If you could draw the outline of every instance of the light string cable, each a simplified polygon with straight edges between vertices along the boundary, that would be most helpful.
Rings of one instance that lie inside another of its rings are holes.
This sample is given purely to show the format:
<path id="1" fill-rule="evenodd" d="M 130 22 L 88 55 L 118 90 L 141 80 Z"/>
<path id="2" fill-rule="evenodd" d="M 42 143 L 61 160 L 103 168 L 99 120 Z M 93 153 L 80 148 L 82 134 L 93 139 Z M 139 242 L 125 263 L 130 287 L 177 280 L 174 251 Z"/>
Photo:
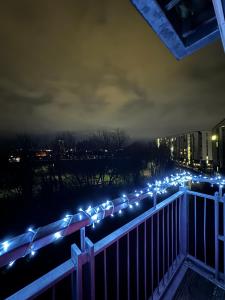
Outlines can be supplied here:
<path id="1" fill-rule="evenodd" d="M 74 216 L 74 215 L 67 214 L 63 219 L 64 222 L 67 222 L 65 229 L 63 231 L 62 236 L 65 236 L 68 229 Z"/>
<path id="2" fill-rule="evenodd" d="M 29 229 L 28 227 L 28 232 L 33 233 L 32 237 L 30 242 L 25 250 L 24 255 L 21 257 L 24 257 L 28 255 L 30 252 L 31 256 L 34 256 L 36 252 L 33 248 L 32 250 L 34 239 L 35 241 L 35 238 L 41 227 L 38 227 L 35 231 L 34 229 L 30 227 Z"/>

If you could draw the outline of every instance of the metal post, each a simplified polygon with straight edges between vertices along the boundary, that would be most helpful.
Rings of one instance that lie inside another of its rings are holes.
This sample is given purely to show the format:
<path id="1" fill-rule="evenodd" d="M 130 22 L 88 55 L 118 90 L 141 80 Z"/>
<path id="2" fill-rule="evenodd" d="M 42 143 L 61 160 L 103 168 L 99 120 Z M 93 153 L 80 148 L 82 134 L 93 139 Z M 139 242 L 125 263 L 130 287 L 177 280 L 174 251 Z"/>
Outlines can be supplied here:
<path id="1" fill-rule="evenodd" d="M 147 263 L 146 261 L 147 257 L 147 244 L 146 237 L 147 239 L 146 230 L 146 221 L 145 219 L 144 226 L 144 291 L 145 295 L 144 299 L 147 300 L 147 265 L 146 267 Z"/>
<path id="2" fill-rule="evenodd" d="M 218 239 L 219 235 L 219 196 L 218 192 L 215 193 L 214 210 L 214 220 L 215 238 L 215 277 L 218 281 L 219 273 L 219 237 Z"/>
<path id="3" fill-rule="evenodd" d="M 120 269 L 119 254 L 120 247 L 119 242 L 119 240 L 117 240 L 116 245 L 116 294 L 117 300 L 119 300 L 120 292 Z"/>
<path id="4" fill-rule="evenodd" d="M 80 230 L 80 247 L 82 252 L 85 252 L 85 227 L 82 227 Z"/>
<path id="5" fill-rule="evenodd" d="M 105 300 L 109 299 L 107 298 L 108 294 L 107 281 L 107 266 L 106 251 L 106 247 L 103 252 L 104 254 L 104 298 Z"/>
<path id="6" fill-rule="evenodd" d="M 188 202 L 187 187 L 183 187 L 185 186 L 181 187 L 180 186 L 180 190 L 184 192 L 184 194 L 180 199 L 180 204 L 179 209 L 180 209 L 179 213 L 180 217 L 179 219 L 180 223 L 179 229 L 179 244 L 180 254 L 187 256 L 188 248 Z"/>
<path id="7" fill-rule="evenodd" d="M 222 194 L 223 190 L 223 186 L 221 185 L 219 185 L 219 197 L 222 198 L 223 196 L 223 192 Z"/>
<path id="8" fill-rule="evenodd" d="M 207 256 L 206 245 L 206 224 L 207 220 L 206 215 L 206 198 L 204 198 L 204 261 L 206 265 L 207 259 L 206 254 Z"/>
<path id="9" fill-rule="evenodd" d="M 130 300 L 130 242 L 129 231 L 127 234 L 127 299 Z"/>
<path id="10" fill-rule="evenodd" d="M 224 263 L 223 274 L 224 272 L 223 276 L 224 284 L 225 282 L 225 218 L 224 220 L 225 216 L 225 193 L 222 198 L 223 206 L 223 253 Z"/>
<path id="11" fill-rule="evenodd" d="M 85 244 L 88 256 L 89 267 L 88 269 L 87 284 L 89 284 L 89 295 L 88 299 L 93 300 L 95 300 L 95 263 L 94 248 L 94 244 L 89 240 L 91 239 L 85 238 Z"/>
<path id="12" fill-rule="evenodd" d="M 136 230 L 136 290 L 137 296 L 136 294 L 136 299 L 139 300 L 139 229 L 137 225 Z"/>
<path id="13" fill-rule="evenodd" d="M 156 208 L 157 202 L 157 194 L 154 190 L 153 196 L 154 202 L 154 208 Z"/>
<path id="14" fill-rule="evenodd" d="M 73 281 L 72 290 L 72 298 L 78 300 L 82 300 L 82 253 L 75 243 L 71 247 L 71 258 L 75 266 L 75 270 L 73 273 L 73 277 L 72 283 Z"/>

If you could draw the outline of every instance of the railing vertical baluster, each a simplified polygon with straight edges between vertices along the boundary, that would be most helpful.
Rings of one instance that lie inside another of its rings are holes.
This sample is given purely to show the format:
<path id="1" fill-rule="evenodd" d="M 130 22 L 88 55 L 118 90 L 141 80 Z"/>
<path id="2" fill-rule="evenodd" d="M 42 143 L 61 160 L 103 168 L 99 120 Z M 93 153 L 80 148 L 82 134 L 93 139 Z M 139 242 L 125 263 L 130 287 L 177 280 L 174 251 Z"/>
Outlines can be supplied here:
<path id="1" fill-rule="evenodd" d="M 89 284 L 90 281 L 89 288 L 90 294 L 88 298 L 88 299 L 93 300 L 95 300 L 95 262 L 94 249 L 94 245 L 89 238 L 85 238 L 85 247 L 87 251 L 89 260 L 89 275 L 87 279 Z"/>
<path id="2" fill-rule="evenodd" d="M 107 294 L 108 296 L 107 289 L 107 266 L 106 253 L 106 249 L 104 249 L 104 299 L 107 300 Z"/>
<path id="3" fill-rule="evenodd" d="M 75 266 L 76 270 L 73 275 L 74 275 L 73 280 L 72 295 L 73 299 L 77 299 L 82 300 L 83 296 L 82 281 L 82 253 L 78 247 L 77 248 L 76 244 L 73 244 L 71 247 L 71 258 Z"/>
<path id="4" fill-rule="evenodd" d="M 130 299 L 130 246 L 129 235 L 129 231 L 127 234 L 127 292 L 128 300 Z"/>
<path id="5" fill-rule="evenodd" d="M 224 266 L 223 273 L 224 277 L 223 279 L 225 284 L 225 194 L 224 194 L 222 199 L 223 201 L 223 252 L 224 262 Z"/>
<path id="6" fill-rule="evenodd" d="M 186 257 L 188 252 L 188 232 L 189 232 L 188 228 L 189 206 L 189 202 L 187 192 L 187 187 L 185 186 L 183 187 L 181 187 L 180 190 L 184 192 L 183 196 L 179 198 L 179 252 L 182 256 Z"/>
<path id="7" fill-rule="evenodd" d="M 136 288 L 137 296 L 137 300 L 139 299 L 139 230 L 137 225 L 136 230 Z"/>
<path id="8" fill-rule="evenodd" d="M 156 208 L 157 202 L 157 195 L 156 191 L 154 191 L 153 196 L 153 202 L 154 208 Z"/>
<path id="9" fill-rule="evenodd" d="M 117 299 L 119 300 L 119 294 L 120 288 L 119 281 L 120 283 L 119 268 L 119 240 L 117 240 L 116 245 L 116 270 L 117 276 L 116 280 L 117 284 Z"/>
<path id="10" fill-rule="evenodd" d="M 170 233 L 169 226 L 169 204 L 167 207 L 167 256 L 168 272 L 168 278 L 170 274 L 169 275 L 170 271 L 169 273 L 170 263 L 170 236 L 169 231 Z"/>
<path id="11" fill-rule="evenodd" d="M 215 194 L 214 209 L 214 222 L 215 222 L 214 226 L 215 230 L 215 276 L 216 280 L 218 280 L 219 270 L 219 239 L 218 241 L 219 230 L 218 225 L 219 227 L 219 199 L 217 191 Z"/>
<path id="12" fill-rule="evenodd" d="M 171 233 L 172 247 L 172 252 L 171 250 L 172 254 L 171 252 L 172 258 L 172 269 L 173 269 L 174 253 L 174 225 L 173 214 L 174 216 L 173 211 L 174 207 L 173 205 L 173 201 L 171 204 L 171 222 L 172 220 L 171 224 L 172 222 L 171 227 Z"/>
<path id="13" fill-rule="evenodd" d="M 160 273 L 159 258 L 159 212 L 157 212 L 157 253 L 156 251 L 157 255 L 157 280 L 158 294 L 159 292 L 159 285 Z"/>
<path id="14" fill-rule="evenodd" d="M 153 249 L 153 239 L 154 241 L 153 236 L 153 215 L 151 218 L 151 289 L 152 297 L 153 299 L 154 285 L 154 271 L 153 266 L 154 266 L 153 262 L 154 264 L 154 259 L 153 254 L 154 256 Z"/>
<path id="15" fill-rule="evenodd" d="M 52 288 L 52 300 L 55 300 L 56 299 L 56 295 L 55 284 Z"/>
<path id="16" fill-rule="evenodd" d="M 223 268 L 224 275 L 223 273 L 224 277 L 223 279 L 225 284 L 225 194 L 224 194 L 222 199 L 223 201 L 223 248 L 224 252 L 223 250 L 224 262 L 224 270 Z"/>
<path id="17" fill-rule="evenodd" d="M 206 198 L 204 198 L 204 261 L 206 265 Z"/>
<path id="18" fill-rule="evenodd" d="M 194 197 L 194 249 L 195 257 L 197 257 L 197 219 L 196 204 L 196 194 Z"/>
<path id="19" fill-rule="evenodd" d="M 146 233 L 146 221 L 145 219 L 144 226 L 144 288 L 145 300 L 147 299 L 147 277 L 146 279 L 147 275 L 147 271 L 146 266 L 147 268 L 146 254 L 147 250 L 146 247 L 147 249 Z"/>
<path id="20" fill-rule="evenodd" d="M 80 230 L 80 248 L 83 253 L 85 250 L 85 227 L 82 227 Z"/>
<path id="21" fill-rule="evenodd" d="M 162 258 L 163 264 L 162 268 L 163 266 L 163 284 L 165 284 L 164 278 L 165 270 L 165 219 L 164 221 L 165 216 L 164 212 L 164 208 L 163 207 L 162 214 L 162 219 L 163 217 L 162 224 L 162 232 L 163 238 L 162 236 L 163 248 L 163 256 Z"/>
<path id="22" fill-rule="evenodd" d="M 175 203 L 175 209 L 176 207 L 175 214 L 175 236 L 176 240 L 175 247 L 176 263 L 177 261 L 178 249 L 177 236 L 178 232 L 177 219 L 177 206 L 178 208 L 177 202 L 178 202 L 176 198 Z"/>

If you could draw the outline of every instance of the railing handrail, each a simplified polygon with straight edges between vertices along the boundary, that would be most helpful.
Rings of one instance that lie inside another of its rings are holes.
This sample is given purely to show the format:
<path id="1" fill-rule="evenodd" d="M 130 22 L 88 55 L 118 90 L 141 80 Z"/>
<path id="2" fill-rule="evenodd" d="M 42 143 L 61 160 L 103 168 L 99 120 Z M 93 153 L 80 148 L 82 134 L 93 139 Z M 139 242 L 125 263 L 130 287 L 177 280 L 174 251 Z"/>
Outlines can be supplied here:
<path id="1" fill-rule="evenodd" d="M 41 277 L 37 279 L 17 292 L 5 299 L 8 300 L 29 299 L 33 298 L 31 297 L 36 297 L 48 289 L 53 286 L 62 279 L 73 272 L 75 270 L 75 266 L 71 259 L 69 259 L 63 263 L 50 271 Z"/>
<path id="2" fill-rule="evenodd" d="M 158 204 L 156 206 L 151 208 L 137 217 L 116 230 L 102 239 L 96 242 L 94 245 L 95 254 L 97 255 L 104 248 L 109 246 L 135 228 L 142 223 L 147 219 L 150 218 L 157 213 L 167 206 L 175 200 L 183 195 L 184 195 L 184 191 L 178 191 Z"/>
<path id="3" fill-rule="evenodd" d="M 47 273 L 26 286 L 6 299 L 6 300 L 27 299 L 31 299 L 32 297 L 36 297 L 45 291 L 53 286 L 62 279 L 71 273 L 76 270 L 76 265 L 71 258 L 66 261 Z M 158 204 L 154 207 L 148 210 L 135 218 L 121 227 L 105 237 L 94 244 L 94 256 L 98 255 L 102 250 L 110 246 L 114 241 L 118 240 L 128 233 L 134 229 L 146 220 L 150 218 L 166 207 L 185 193 L 184 191 L 178 191 Z"/>
<path id="4" fill-rule="evenodd" d="M 154 198 L 154 204 L 156 204 L 156 195 L 165 191 L 170 187 L 179 185 L 192 179 L 189 173 L 184 172 L 175 176 L 167 177 L 162 181 L 157 181 L 138 192 L 131 193 L 115 199 L 111 201 L 107 201 L 93 208 L 89 208 L 73 215 L 67 215 L 62 219 L 42 227 L 40 227 L 34 230 L 31 228 L 25 233 L 15 237 L 7 241 L 7 240 L 0 243 L 0 267 L 9 264 L 13 264 L 15 260 L 25 256 L 34 254 L 39 249 L 61 238 L 71 234 L 89 225 L 97 223 L 101 220 L 114 213 L 117 213 L 131 206 L 136 202 L 142 201 L 150 196 Z"/>
<path id="5" fill-rule="evenodd" d="M 186 218 L 187 200 L 186 196 L 191 195 L 195 196 L 194 200 L 196 203 L 196 197 L 204 198 L 204 204 L 206 199 L 219 201 L 220 197 L 217 192 L 214 196 L 193 191 L 191 191 L 186 187 L 180 187 L 180 190 L 148 210 L 144 212 L 129 222 L 105 237 L 93 244 L 88 238 L 85 238 L 85 246 L 83 250 L 78 247 L 74 244 L 71 248 L 71 258 L 62 264 L 17 292 L 8 298 L 6 300 L 23 299 L 30 299 L 39 295 L 43 292 L 52 287 L 75 270 L 76 278 L 82 278 L 82 272 L 79 266 L 89 262 L 89 264 L 93 263 L 94 257 L 104 251 L 104 258 L 107 252 L 105 250 L 109 248 L 115 241 L 117 244 L 117 251 L 120 240 L 125 236 L 129 237 L 129 233 L 133 230 L 140 228 L 139 226 L 144 223 L 144 230 L 146 230 L 146 221 L 150 219 L 155 215 L 157 215 L 157 222 L 159 222 L 159 215 L 163 210 L 163 225 L 164 223 L 164 207 L 167 213 L 171 212 L 167 208 L 171 205 L 172 219 L 174 214 L 173 206 L 174 202 L 176 204 L 175 223 L 176 231 L 178 228 L 177 222 L 179 222 L 179 229 L 178 236 L 179 242 L 175 236 L 175 240 L 180 244 L 176 246 L 174 251 L 172 247 L 172 257 L 174 257 L 174 253 L 179 247 L 179 258 L 181 254 L 184 257 L 190 257 L 188 250 L 184 244 L 186 238 L 185 233 L 187 222 Z M 205 261 L 204 267 L 209 269 L 209 268 Z M 179 218 L 177 215 L 177 206 L 179 210 Z M 225 197 L 221 197 L 221 201 L 225 201 Z M 153 225 L 153 219 L 151 222 L 151 229 Z M 174 224 L 172 222 L 172 233 Z M 210 273 L 215 272 L 213 268 Z M 81 290 L 82 286 L 81 283 L 79 283 Z M 217 239 L 221 239 L 219 235 Z M 117 260 L 119 257 L 117 252 Z M 173 262 L 171 267 L 173 270 Z M 157 227 L 158 232 L 159 232 L 159 227 Z M 169 220 L 167 216 L 167 223 Z M 180 228 L 182 228 L 182 235 Z M 79 261 L 80 258 L 83 262 Z M 195 227 L 196 225 L 196 219 L 195 222 Z M 177 205 L 177 200 L 179 200 Z M 163 234 L 164 237 L 165 232 Z"/>

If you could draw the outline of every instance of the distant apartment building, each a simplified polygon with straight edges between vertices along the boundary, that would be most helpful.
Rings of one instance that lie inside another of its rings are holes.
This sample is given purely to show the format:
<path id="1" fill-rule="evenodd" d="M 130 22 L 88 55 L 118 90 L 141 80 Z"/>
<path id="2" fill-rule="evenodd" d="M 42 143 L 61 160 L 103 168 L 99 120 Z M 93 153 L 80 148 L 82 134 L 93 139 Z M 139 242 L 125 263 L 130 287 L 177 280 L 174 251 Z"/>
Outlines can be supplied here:
<path id="1" fill-rule="evenodd" d="M 162 138 L 157 138 L 157 142 L 158 148 L 162 142 L 167 145 L 170 149 L 171 159 L 178 162 L 180 164 L 187 166 L 198 167 L 211 168 L 213 159 L 212 150 L 212 141 L 211 137 L 212 135 L 211 131 L 195 131 L 173 136 Z"/>
<path id="2" fill-rule="evenodd" d="M 225 119 L 218 123 L 212 130 L 212 139 L 213 159 L 213 164 L 214 168 L 217 172 L 222 171 L 224 172 L 225 170 Z"/>

